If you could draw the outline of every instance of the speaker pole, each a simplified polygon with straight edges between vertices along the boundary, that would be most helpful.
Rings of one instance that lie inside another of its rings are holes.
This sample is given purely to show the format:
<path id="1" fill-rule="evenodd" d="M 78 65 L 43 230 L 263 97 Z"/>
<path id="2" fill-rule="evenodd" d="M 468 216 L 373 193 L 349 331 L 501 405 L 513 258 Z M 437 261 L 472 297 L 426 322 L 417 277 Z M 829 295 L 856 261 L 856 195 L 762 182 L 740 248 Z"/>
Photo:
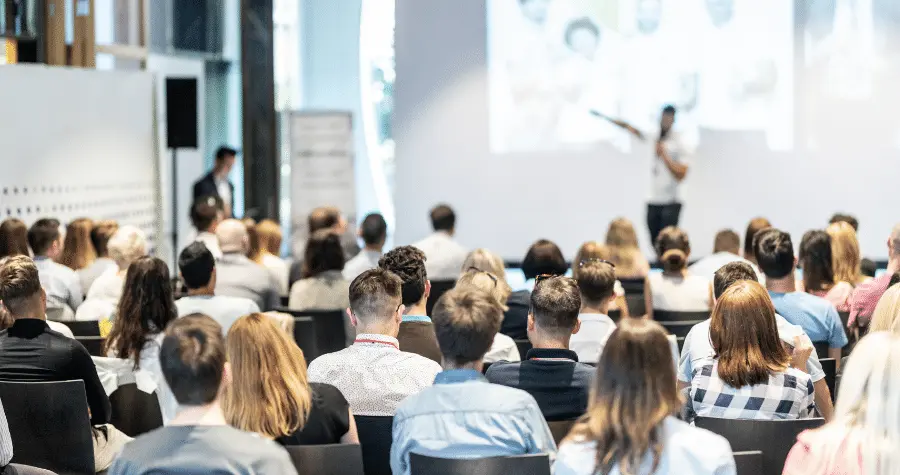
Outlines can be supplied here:
<path id="1" fill-rule="evenodd" d="M 177 157 L 177 147 L 172 147 L 172 155 L 171 172 L 172 182 L 172 251 L 173 265 L 172 270 L 177 276 L 178 270 L 178 202 Z"/>

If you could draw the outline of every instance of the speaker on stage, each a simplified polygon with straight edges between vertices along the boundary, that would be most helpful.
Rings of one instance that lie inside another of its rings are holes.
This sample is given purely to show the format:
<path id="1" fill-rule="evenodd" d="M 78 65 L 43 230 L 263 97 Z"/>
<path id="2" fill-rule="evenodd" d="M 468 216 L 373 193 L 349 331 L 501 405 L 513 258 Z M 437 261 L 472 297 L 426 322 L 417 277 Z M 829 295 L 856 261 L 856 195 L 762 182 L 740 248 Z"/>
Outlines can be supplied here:
<path id="1" fill-rule="evenodd" d="M 196 78 L 166 78 L 166 112 L 167 134 L 167 148 L 173 149 L 182 148 L 198 148 L 198 120 L 197 111 L 198 103 Z"/>

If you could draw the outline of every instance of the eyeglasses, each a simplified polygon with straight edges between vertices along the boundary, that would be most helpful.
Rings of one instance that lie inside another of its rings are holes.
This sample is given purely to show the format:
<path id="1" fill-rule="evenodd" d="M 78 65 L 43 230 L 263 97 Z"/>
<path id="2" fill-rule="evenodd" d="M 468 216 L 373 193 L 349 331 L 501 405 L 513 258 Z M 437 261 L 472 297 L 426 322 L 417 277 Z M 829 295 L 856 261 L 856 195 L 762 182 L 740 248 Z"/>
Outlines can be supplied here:
<path id="1" fill-rule="evenodd" d="M 583 259 L 579 262 L 578 267 L 581 268 L 590 263 L 599 263 L 606 264 L 610 266 L 614 269 L 616 267 L 614 263 L 607 260 L 596 258 L 586 258 L 588 259 Z"/>
<path id="2" fill-rule="evenodd" d="M 470 266 L 467 270 L 466 272 L 472 272 L 485 274 L 487 276 L 492 280 L 495 288 L 498 284 L 498 278 L 493 274 L 487 271 L 478 268 L 473 266 Z"/>

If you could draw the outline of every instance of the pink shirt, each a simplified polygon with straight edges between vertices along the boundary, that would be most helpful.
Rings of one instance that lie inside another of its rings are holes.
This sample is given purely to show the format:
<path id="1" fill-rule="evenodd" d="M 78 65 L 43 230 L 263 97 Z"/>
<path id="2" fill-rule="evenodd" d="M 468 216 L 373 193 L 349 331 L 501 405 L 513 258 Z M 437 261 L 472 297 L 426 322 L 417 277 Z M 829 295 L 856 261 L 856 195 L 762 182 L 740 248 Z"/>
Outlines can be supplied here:
<path id="1" fill-rule="evenodd" d="M 813 291 L 809 293 L 826 299 L 835 306 L 838 312 L 850 312 L 850 298 L 853 293 L 854 287 L 847 282 L 842 281 L 833 286 L 832 288 L 827 291 Z"/>
<path id="2" fill-rule="evenodd" d="M 876 306 L 881 297 L 887 290 L 893 274 L 886 273 L 879 277 L 868 281 L 857 286 L 854 290 L 849 301 L 850 309 L 850 314 L 848 325 L 852 326 L 858 317 L 859 318 L 861 327 L 867 325 L 870 318 L 874 312 Z"/>
<path id="3" fill-rule="evenodd" d="M 793 447 L 786 460 L 782 475 L 863 475 L 862 455 L 858 446 L 852 447 L 848 442 L 846 433 L 843 428 L 826 426 L 820 429 L 805 431 L 798 436 L 798 441 Z"/>

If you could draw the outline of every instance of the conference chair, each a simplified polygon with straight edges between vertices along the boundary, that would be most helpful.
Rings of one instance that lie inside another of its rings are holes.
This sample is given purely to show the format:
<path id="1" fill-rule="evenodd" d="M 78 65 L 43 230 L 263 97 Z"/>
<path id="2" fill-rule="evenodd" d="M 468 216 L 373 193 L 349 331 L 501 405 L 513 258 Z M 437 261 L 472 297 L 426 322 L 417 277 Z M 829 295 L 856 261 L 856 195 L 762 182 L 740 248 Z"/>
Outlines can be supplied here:
<path id="1" fill-rule="evenodd" d="M 489 475 L 504 474 L 527 475 L 550 475 L 550 462 L 547 454 L 535 454 L 505 457 L 495 457 L 475 459 L 447 459 L 431 457 L 414 453 L 409 453 L 411 475 Z"/>
<path id="2" fill-rule="evenodd" d="M 639 294 L 643 297 L 645 286 L 645 278 L 626 278 L 624 279 L 618 279 L 622 286 L 626 294 Z"/>
<path id="3" fill-rule="evenodd" d="M 625 292 L 625 298 L 629 313 L 633 317 L 640 317 L 647 313 L 644 295 L 644 289 L 645 281 L 642 277 L 637 279 L 619 279 Z"/>
<path id="4" fill-rule="evenodd" d="M 829 351 L 830 347 L 828 342 L 813 342 L 813 345 L 817 354 L 820 358 L 822 357 L 826 357 L 829 355 Z"/>
<path id="5" fill-rule="evenodd" d="M 59 323 L 66 325 L 72 332 L 75 337 L 100 337 L 99 321 L 60 321 Z M 49 317 L 49 308 L 48 310 L 48 319 L 55 321 L 57 321 Z"/>
<path id="6" fill-rule="evenodd" d="M 527 355 L 528 351 L 532 349 L 532 343 L 527 339 L 515 339 L 514 341 L 520 354 L 520 358 L 523 362 L 527 360 Z"/>
<path id="7" fill-rule="evenodd" d="M 91 356 L 96 356 L 101 357 L 105 356 L 103 349 L 105 342 L 105 338 L 98 336 L 76 336 L 75 340 L 82 344 Z"/>
<path id="8" fill-rule="evenodd" d="M 697 324 L 702 322 L 704 320 L 697 320 L 693 321 L 663 321 L 659 322 L 669 333 L 679 338 L 685 338 L 691 329 Z"/>
<path id="9" fill-rule="evenodd" d="M 439 280 L 437 281 L 431 281 L 431 290 L 426 305 L 427 315 L 431 315 L 434 307 L 437 302 L 443 294 L 450 290 L 455 286 L 456 282 L 455 280 Z"/>
<path id="10" fill-rule="evenodd" d="M 797 435 L 806 430 L 818 428 L 824 424 L 824 419 L 818 418 L 791 420 L 756 420 L 711 418 L 698 416 L 695 420 L 695 425 L 718 434 L 726 438 L 729 442 L 733 451 L 737 452 L 758 450 L 762 452 L 762 460 L 763 470 L 758 473 L 771 474 L 781 474 L 788 454 L 796 441 Z"/>
<path id="11" fill-rule="evenodd" d="M 307 362 L 308 363 L 322 354 L 318 351 L 316 340 L 315 323 L 311 317 L 293 317 L 293 324 L 294 322 L 293 332 L 294 340 L 302 351 Z"/>
<path id="12" fill-rule="evenodd" d="M 711 312 L 710 310 L 698 311 L 671 311 L 659 310 L 653 309 L 653 320 L 654 320 L 660 323 L 671 322 L 694 322 L 703 321 L 709 319 Z"/>
<path id="13" fill-rule="evenodd" d="M 354 444 L 331 444 L 327 445 L 289 446 L 285 447 L 299 475 L 363 475 L 363 461 L 360 445 Z"/>
<path id="14" fill-rule="evenodd" d="M 831 394 L 833 402 L 836 400 L 836 387 L 837 375 L 836 360 L 833 358 L 820 358 L 819 361 L 825 374 L 825 380 Z"/>
<path id="15" fill-rule="evenodd" d="M 136 437 L 163 426 L 163 420 L 157 392 L 147 393 L 140 390 L 135 383 L 130 383 L 118 387 L 109 397 L 111 408 L 111 424 L 130 437 Z"/>
<path id="16" fill-rule="evenodd" d="M 620 320 L 622 316 L 622 312 L 619 308 L 614 310 L 610 310 L 608 311 L 608 315 L 614 322 L 618 323 Z"/>
<path id="17" fill-rule="evenodd" d="M 347 347 L 347 336 L 344 321 L 345 317 L 344 310 L 293 310 L 285 308 L 278 308 L 274 311 L 291 315 L 294 317 L 308 317 L 312 319 L 314 323 L 316 347 L 316 356 L 341 350 Z"/>
<path id="18" fill-rule="evenodd" d="M 562 441 L 569 433 L 577 421 L 578 420 L 567 420 L 565 421 L 548 421 L 547 423 L 556 444 L 559 445 Z"/>
<path id="19" fill-rule="evenodd" d="M 354 416 L 357 428 L 360 444 L 365 475 L 392 475 L 390 464 L 390 454 L 392 443 L 392 434 L 393 416 L 359 416 Z"/>
<path id="20" fill-rule="evenodd" d="M 83 380 L 56 382 L 0 382 L 0 400 L 3 404 L 12 440 L 14 455 L 12 462 L 41 468 L 63 474 L 94 474 L 93 440 Z"/>
<path id="21" fill-rule="evenodd" d="M 737 475 L 756 475 L 763 474 L 763 456 L 762 452 L 757 450 L 758 451 L 746 451 L 733 453 L 736 465 L 736 471 Z"/>

